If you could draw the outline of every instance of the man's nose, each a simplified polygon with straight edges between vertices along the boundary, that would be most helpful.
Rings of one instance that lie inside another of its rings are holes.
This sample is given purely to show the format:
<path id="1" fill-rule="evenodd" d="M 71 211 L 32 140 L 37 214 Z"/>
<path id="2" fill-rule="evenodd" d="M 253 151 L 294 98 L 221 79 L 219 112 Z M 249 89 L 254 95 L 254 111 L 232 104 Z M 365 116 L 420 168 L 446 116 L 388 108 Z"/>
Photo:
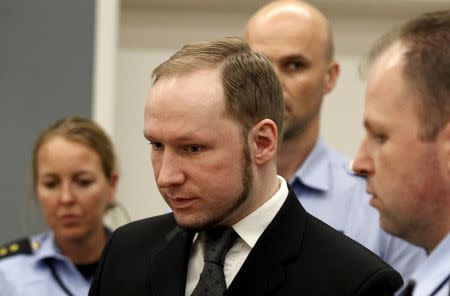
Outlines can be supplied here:
<path id="1" fill-rule="evenodd" d="M 373 167 L 373 162 L 367 150 L 367 142 L 366 138 L 365 138 L 360 145 L 360 146 L 355 156 L 354 160 L 352 164 L 352 169 L 354 173 L 359 175 L 366 176 L 372 173 L 373 171 L 374 165 Z"/>
<path id="2" fill-rule="evenodd" d="M 185 174 L 182 167 L 182 160 L 175 156 L 173 152 L 164 152 L 160 165 L 159 170 L 157 173 L 157 184 L 159 188 L 167 188 L 172 186 L 179 185 L 183 184 L 185 180 Z"/>

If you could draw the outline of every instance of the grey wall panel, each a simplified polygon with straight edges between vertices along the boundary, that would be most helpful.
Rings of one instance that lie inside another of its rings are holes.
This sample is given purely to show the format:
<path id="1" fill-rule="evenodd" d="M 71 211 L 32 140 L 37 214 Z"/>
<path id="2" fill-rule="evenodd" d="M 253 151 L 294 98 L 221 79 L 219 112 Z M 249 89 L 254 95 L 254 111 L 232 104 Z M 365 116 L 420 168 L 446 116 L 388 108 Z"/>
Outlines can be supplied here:
<path id="1" fill-rule="evenodd" d="M 0 161 L 0 243 L 19 237 L 40 231 L 46 228 L 41 218 L 32 194 L 30 173 L 31 169 L 30 164 L 32 145 L 39 131 L 53 121 L 65 115 L 74 114 L 90 117 L 91 113 L 93 51 L 95 4 L 95 0 L 0 0 Z"/>

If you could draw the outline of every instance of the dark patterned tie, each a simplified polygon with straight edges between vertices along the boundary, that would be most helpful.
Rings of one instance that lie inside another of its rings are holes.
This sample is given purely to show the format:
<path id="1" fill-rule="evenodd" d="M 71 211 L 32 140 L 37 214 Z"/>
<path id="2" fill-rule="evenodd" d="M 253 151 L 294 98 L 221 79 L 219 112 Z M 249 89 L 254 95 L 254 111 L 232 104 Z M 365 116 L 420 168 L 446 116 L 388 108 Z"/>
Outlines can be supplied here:
<path id="1" fill-rule="evenodd" d="M 410 280 L 405 288 L 399 295 L 400 296 L 411 296 L 414 289 L 415 285 L 416 284 L 414 280 Z"/>
<path id="2" fill-rule="evenodd" d="M 202 232 L 200 235 L 203 242 L 204 266 L 200 275 L 200 279 L 191 296 L 223 296 L 227 290 L 223 268 L 226 254 L 229 249 L 238 236 L 234 230 L 230 227 L 218 227 Z"/>

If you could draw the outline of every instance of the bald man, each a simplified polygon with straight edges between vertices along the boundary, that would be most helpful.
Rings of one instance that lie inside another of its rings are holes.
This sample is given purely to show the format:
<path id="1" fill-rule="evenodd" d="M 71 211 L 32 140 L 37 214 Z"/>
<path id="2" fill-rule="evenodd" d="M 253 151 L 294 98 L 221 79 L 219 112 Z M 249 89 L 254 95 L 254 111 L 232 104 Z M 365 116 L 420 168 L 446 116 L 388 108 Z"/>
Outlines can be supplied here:
<path id="1" fill-rule="evenodd" d="M 279 150 L 277 163 L 278 173 L 288 181 L 304 207 L 312 214 L 367 247 L 400 272 L 404 278 L 408 278 L 415 269 L 426 257 L 424 251 L 384 232 L 379 225 L 379 213 L 368 204 L 370 197 L 366 192 L 366 183 L 365 179 L 352 173 L 349 167 L 349 158 L 329 149 L 319 135 L 321 105 L 324 97 L 333 90 L 339 75 L 339 66 L 334 57 L 334 48 L 330 26 L 326 18 L 319 10 L 307 3 L 298 1 L 273 1 L 259 10 L 249 19 L 245 32 L 245 38 L 254 50 L 263 54 L 270 59 L 282 84 L 285 107 L 283 142 Z"/>

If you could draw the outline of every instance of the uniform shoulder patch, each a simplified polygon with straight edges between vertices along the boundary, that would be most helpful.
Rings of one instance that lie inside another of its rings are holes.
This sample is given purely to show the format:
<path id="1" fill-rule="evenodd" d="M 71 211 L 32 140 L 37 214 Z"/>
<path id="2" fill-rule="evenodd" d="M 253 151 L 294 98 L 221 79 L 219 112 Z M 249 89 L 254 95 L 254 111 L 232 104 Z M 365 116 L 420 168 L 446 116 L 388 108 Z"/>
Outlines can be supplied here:
<path id="1" fill-rule="evenodd" d="M 24 238 L 6 244 L 1 246 L 0 247 L 0 260 L 8 257 L 20 254 L 32 254 L 34 249 L 33 244 L 29 238 Z"/>

